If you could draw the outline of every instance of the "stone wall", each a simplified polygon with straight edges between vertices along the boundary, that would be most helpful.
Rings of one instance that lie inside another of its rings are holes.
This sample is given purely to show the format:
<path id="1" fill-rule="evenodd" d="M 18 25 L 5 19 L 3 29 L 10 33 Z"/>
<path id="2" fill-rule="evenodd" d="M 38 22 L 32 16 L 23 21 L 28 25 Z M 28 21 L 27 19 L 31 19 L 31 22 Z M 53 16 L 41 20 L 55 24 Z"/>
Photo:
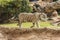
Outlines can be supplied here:
<path id="1" fill-rule="evenodd" d="M 37 1 L 41 2 L 42 1 L 49 2 L 53 2 L 53 0 L 29 0 L 30 2 Z"/>
<path id="2" fill-rule="evenodd" d="M 53 2 L 53 0 L 43 0 L 41 1 L 49 2 Z"/>

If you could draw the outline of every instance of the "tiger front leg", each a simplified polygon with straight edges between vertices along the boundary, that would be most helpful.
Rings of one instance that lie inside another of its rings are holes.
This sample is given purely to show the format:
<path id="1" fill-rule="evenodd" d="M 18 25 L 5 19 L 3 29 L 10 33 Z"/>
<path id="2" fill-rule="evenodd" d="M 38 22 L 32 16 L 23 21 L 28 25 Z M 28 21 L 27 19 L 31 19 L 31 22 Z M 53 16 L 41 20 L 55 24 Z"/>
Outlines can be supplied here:
<path id="1" fill-rule="evenodd" d="M 37 28 L 39 28 L 39 23 L 37 21 L 36 24 Z"/>
<path id="2" fill-rule="evenodd" d="M 18 22 L 19 28 L 21 28 L 22 22 Z"/>

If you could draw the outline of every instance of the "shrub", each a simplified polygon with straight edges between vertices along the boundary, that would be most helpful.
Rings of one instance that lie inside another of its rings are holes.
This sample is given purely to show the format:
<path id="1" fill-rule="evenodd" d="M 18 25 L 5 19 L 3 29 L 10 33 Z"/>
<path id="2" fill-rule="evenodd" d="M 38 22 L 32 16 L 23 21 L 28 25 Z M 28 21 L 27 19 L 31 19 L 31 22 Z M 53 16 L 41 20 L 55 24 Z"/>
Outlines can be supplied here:
<path id="1" fill-rule="evenodd" d="M 3 21 L 3 23 L 8 21 L 12 16 L 16 16 L 16 18 L 18 14 L 22 12 L 32 12 L 32 9 L 29 5 L 29 1 L 27 0 L 14 0 L 12 1 L 5 1 L 1 2 L 0 7 L 1 11 L 0 9 L 0 23 L 2 23 Z"/>

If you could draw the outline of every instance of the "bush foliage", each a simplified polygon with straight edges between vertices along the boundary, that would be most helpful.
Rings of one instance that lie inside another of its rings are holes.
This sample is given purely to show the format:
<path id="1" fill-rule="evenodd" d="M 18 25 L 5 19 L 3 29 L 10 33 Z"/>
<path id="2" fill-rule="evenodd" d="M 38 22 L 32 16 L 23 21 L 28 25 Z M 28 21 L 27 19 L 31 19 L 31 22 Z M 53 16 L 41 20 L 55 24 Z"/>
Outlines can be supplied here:
<path id="1" fill-rule="evenodd" d="M 29 5 L 29 1 L 27 0 L 15 0 L 11 1 L 2 1 L 0 4 L 0 23 L 9 22 L 8 20 L 13 16 L 16 15 L 16 17 L 19 13 L 24 12 L 32 12 L 32 9 Z"/>

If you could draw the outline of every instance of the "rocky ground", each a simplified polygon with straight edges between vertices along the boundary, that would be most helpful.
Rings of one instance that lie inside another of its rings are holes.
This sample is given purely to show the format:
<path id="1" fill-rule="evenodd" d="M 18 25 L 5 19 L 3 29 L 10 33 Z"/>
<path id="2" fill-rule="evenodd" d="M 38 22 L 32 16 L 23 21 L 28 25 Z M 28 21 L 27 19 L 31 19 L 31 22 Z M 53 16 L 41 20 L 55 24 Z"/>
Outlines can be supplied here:
<path id="1" fill-rule="evenodd" d="M 60 40 L 60 29 L 56 29 L 44 28 L 27 28 L 29 29 L 25 28 L 20 28 L 22 29 L 14 28 L 9 28 L 11 29 L 8 28 L 0 27 L 0 40 Z"/>

